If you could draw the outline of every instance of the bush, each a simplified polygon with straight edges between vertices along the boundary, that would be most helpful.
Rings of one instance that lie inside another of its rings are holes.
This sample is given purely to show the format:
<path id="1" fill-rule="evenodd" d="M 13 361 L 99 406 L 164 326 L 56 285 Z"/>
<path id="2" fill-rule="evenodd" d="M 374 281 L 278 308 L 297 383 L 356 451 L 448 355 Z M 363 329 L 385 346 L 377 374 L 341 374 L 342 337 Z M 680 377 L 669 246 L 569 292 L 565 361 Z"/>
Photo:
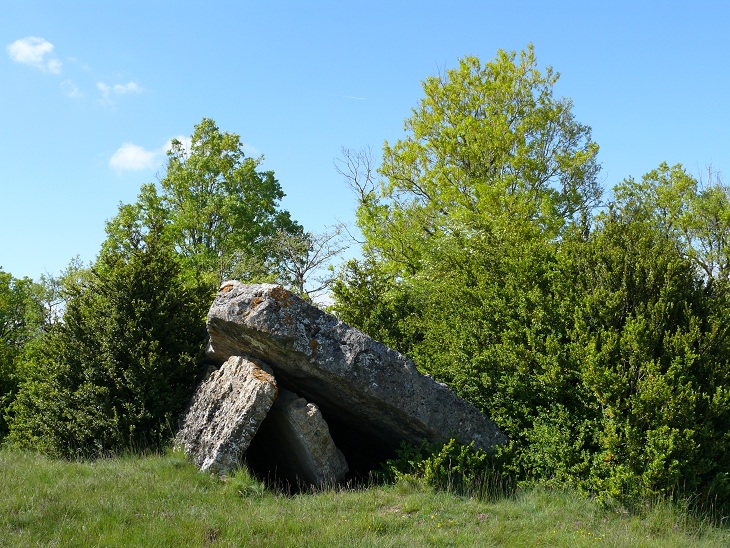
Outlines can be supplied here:
<path id="1" fill-rule="evenodd" d="M 186 286 L 175 254 L 162 237 L 162 226 L 154 225 L 144 233 L 139 223 L 132 223 L 125 246 L 110 246 L 103 251 L 88 281 L 77 287 L 67 306 L 62 321 L 54 325 L 25 366 L 28 376 L 21 385 L 17 399 L 10 409 L 10 438 L 19 445 L 66 457 L 93 457 L 120 450 L 155 448 L 165 444 L 174 432 L 176 421 L 192 393 L 200 371 L 199 362 L 205 336 L 203 317 L 208 295 L 197 293 Z"/>
<path id="2" fill-rule="evenodd" d="M 483 498 L 503 495 L 509 483 L 497 471 L 494 456 L 473 447 L 473 443 L 466 445 L 453 438 L 445 443 L 430 443 L 426 441 L 416 445 L 403 442 L 397 453 L 396 458 L 386 461 L 380 471 L 385 481 L 421 480 L 435 489 Z"/>
<path id="3" fill-rule="evenodd" d="M 713 501 L 716 507 L 730 506 L 730 375 L 729 286 L 723 279 L 705 279 L 672 240 L 646 223 L 607 214 L 591 233 L 568 232 L 559 243 L 515 237 L 509 246 L 492 247 L 475 238 L 468 247 L 443 245 L 441 251 L 452 260 L 431 263 L 426 274 L 411 280 L 418 307 L 406 318 L 400 319 L 399 330 L 422 333 L 420 339 L 411 339 L 409 353 L 421 370 L 446 383 L 493 418 L 511 439 L 510 444 L 495 451 L 506 473 L 521 481 L 571 485 L 605 498 L 631 504 L 654 496 L 692 497 Z M 406 459 L 422 466 L 417 475 L 423 476 L 435 461 L 416 454 Z M 439 467 L 429 469 L 438 483 Z M 365 315 L 376 307 L 358 311 Z"/>

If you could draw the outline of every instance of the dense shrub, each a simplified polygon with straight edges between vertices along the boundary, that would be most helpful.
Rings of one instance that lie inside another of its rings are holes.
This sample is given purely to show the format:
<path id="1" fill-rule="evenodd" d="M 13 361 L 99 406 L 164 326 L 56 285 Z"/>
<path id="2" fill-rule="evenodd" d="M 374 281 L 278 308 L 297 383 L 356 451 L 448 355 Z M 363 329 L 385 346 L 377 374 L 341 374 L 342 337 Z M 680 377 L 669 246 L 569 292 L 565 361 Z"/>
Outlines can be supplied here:
<path id="1" fill-rule="evenodd" d="M 606 215 L 589 234 L 569 231 L 559 243 L 517 237 L 507 246 L 487 247 L 474 240 L 469 248 L 454 246 L 448 250 L 451 262 L 436 261 L 410 283 L 420 288 L 418 303 L 422 308 L 405 319 L 422 338 L 409 342 L 411 354 L 421 369 L 444 381 L 491 416 L 510 437 L 510 444 L 496 451 L 504 473 L 525 480 L 574 485 L 604 497 L 630 502 L 658 495 L 698 495 L 722 505 L 730 503 L 727 469 L 730 464 L 730 384 L 727 283 L 702 277 L 671 239 L 648 224 L 615 215 Z M 424 476 L 431 461 L 414 459 L 419 462 Z"/>
<path id="2" fill-rule="evenodd" d="M 381 470 L 382 478 L 387 481 L 396 481 L 414 479 L 423 480 L 425 484 L 438 489 L 464 494 L 486 494 L 487 489 L 495 485 L 495 464 L 493 458 L 485 452 L 474 448 L 472 444 L 466 445 L 452 439 L 445 443 L 430 443 L 425 441 L 420 444 L 403 443 L 399 449 L 395 458 L 386 461 Z"/>
<path id="3" fill-rule="evenodd" d="M 126 224 L 128 235 L 123 245 L 109 245 L 104 249 L 88 281 L 78 286 L 68 303 L 62 320 L 50 329 L 25 368 L 28 374 L 10 411 L 10 437 L 18 444 L 62 456 L 95 456 L 118 450 L 157 447 L 169 440 L 180 412 L 190 396 L 199 372 L 199 361 L 205 334 L 203 318 L 208 295 L 199 295 L 185 284 L 175 255 L 162 236 L 162 224 L 134 222 Z"/>

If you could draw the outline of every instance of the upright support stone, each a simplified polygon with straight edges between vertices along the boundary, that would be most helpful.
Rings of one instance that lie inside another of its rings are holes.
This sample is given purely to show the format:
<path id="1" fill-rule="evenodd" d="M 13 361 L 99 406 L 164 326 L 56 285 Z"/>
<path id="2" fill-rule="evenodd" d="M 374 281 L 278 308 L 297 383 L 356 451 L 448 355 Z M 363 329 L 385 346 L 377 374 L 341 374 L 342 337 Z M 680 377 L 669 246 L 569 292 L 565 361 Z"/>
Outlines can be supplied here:
<path id="1" fill-rule="evenodd" d="M 196 391 L 185 415 L 182 426 L 176 437 L 176 444 L 183 447 L 186 453 L 201 470 L 222 473 L 228 471 L 238 465 L 277 396 L 278 388 L 271 371 L 265 364 L 239 356 L 231 356 L 220 368 L 214 371 L 201 384 Z"/>
<path id="2" fill-rule="evenodd" d="M 296 486 L 302 484 L 320 486 L 334 483 L 344 478 L 349 469 L 343 453 L 334 445 L 328 426 L 317 406 L 289 391 L 280 388 L 279 394 L 249 449 L 246 458 L 258 471 L 265 470 L 267 474 L 290 482 Z"/>

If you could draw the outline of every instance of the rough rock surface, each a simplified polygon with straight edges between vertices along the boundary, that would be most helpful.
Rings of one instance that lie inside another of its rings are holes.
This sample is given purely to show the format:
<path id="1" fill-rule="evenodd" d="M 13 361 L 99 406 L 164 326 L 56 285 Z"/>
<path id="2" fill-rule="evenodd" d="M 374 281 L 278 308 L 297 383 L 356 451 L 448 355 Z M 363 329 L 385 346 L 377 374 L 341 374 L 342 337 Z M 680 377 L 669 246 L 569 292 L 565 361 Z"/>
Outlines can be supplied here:
<path id="1" fill-rule="evenodd" d="M 306 484 L 320 486 L 334 483 L 343 479 L 348 471 L 348 466 L 344 456 L 336 446 L 330 435 L 329 428 L 317 406 L 289 391 L 280 388 L 279 394 L 267 417 L 261 426 L 247 456 L 247 460 L 256 459 L 255 468 L 266 471 L 280 479 L 287 479 L 292 485 Z"/>
<path id="2" fill-rule="evenodd" d="M 447 386 L 419 373 L 409 359 L 295 296 L 280 286 L 267 284 L 251 285 L 230 281 L 223 284 L 209 312 L 207 325 L 210 336 L 208 356 L 221 364 L 231 356 L 245 354 L 258 358 L 270 365 L 280 386 L 290 389 L 318 405 L 331 428 L 335 420 L 339 431 L 347 431 L 351 439 L 381 444 L 392 449 L 404 441 L 417 443 L 425 438 L 435 443 L 455 436 L 465 443 L 473 441 L 476 447 L 486 449 L 508 440 L 491 420 L 470 404 L 456 396 Z"/>
<path id="3" fill-rule="evenodd" d="M 235 467 L 240 461 L 277 397 L 278 387 L 270 369 L 256 360 L 233 355 L 218 369 L 212 372 L 199 386 L 184 417 L 182 426 L 176 437 L 176 444 L 183 447 L 187 455 L 191 457 L 199 468 L 204 471 L 225 472 Z"/>

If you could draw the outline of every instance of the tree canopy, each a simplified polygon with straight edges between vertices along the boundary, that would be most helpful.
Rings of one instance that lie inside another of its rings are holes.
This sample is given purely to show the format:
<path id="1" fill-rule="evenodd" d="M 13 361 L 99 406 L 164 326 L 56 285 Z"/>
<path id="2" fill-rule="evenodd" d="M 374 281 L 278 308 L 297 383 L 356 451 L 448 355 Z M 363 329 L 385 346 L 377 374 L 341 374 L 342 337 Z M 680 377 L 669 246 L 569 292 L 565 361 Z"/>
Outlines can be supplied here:
<path id="1" fill-rule="evenodd" d="M 188 144 L 174 139 L 168 154 L 166 170 L 158 185 L 143 185 L 138 202 L 128 206 L 126 216 L 143 217 L 158 209 L 164 217 L 166 236 L 184 260 L 184 267 L 215 289 L 224 279 L 235 278 L 251 281 L 259 281 L 273 277 L 271 257 L 276 253 L 272 243 L 280 232 L 296 233 L 301 229 L 279 205 L 284 194 L 272 171 L 258 170 L 263 158 L 254 159 L 246 156 L 239 135 L 221 131 L 211 119 L 204 118 L 195 128 Z"/>
<path id="2" fill-rule="evenodd" d="M 366 251 L 375 254 L 397 271 L 417 272 L 421 261 L 437 244 L 433 239 L 476 230 L 497 233 L 526 222 L 533 223 L 552 236 L 558 234 L 567 222 L 589 214 L 601 194 L 596 178 L 599 168 L 596 159 L 598 147 L 592 140 L 590 128 L 574 119 L 571 100 L 555 97 L 553 88 L 559 77 L 550 67 L 542 74 L 538 68 L 533 46 L 519 54 L 500 51 L 495 59 L 483 64 L 473 55 L 461 59 L 457 68 L 448 70 L 444 74 L 427 78 L 423 83 L 424 97 L 405 122 L 406 136 L 392 145 L 386 141 L 383 147 L 383 161 L 378 171 L 382 177 L 379 187 L 361 195 L 358 213 L 359 226 L 366 238 Z"/>

